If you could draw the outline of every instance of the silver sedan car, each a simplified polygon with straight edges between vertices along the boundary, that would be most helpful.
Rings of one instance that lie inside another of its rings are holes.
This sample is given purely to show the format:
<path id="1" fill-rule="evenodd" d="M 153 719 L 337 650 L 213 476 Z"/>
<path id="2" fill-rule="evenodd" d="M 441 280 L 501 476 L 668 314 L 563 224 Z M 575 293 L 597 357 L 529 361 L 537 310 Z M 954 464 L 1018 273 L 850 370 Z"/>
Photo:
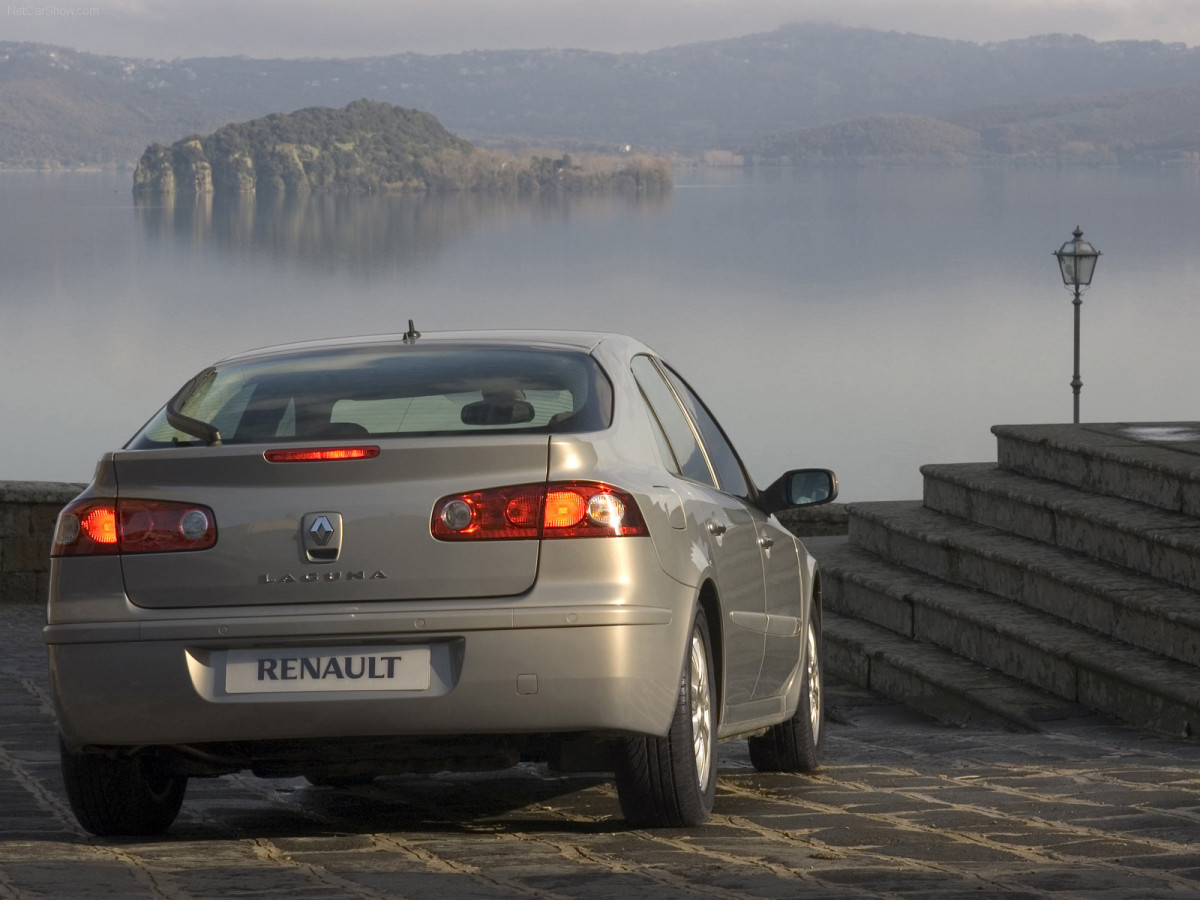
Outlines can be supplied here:
<path id="1" fill-rule="evenodd" d="M 195 375 L 125 446 L 101 458 L 91 485 L 60 513 L 53 545 L 46 642 L 62 742 L 62 767 L 70 803 L 83 828 L 100 835 L 157 833 L 168 829 L 180 809 L 188 778 L 244 771 L 338 785 L 401 772 L 484 770 L 538 760 L 557 770 L 613 772 L 625 820 L 636 826 L 691 826 L 705 821 L 715 801 L 717 740 L 749 735 L 752 760 L 762 770 L 807 771 L 818 766 L 823 742 L 819 574 L 813 559 L 772 513 L 835 498 L 837 481 L 827 469 L 796 469 L 758 490 L 713 415 L 674 369 L 643 344 L 620 335 L 556 333 L 417 333 L 287 345 L 231 357 Z"/>

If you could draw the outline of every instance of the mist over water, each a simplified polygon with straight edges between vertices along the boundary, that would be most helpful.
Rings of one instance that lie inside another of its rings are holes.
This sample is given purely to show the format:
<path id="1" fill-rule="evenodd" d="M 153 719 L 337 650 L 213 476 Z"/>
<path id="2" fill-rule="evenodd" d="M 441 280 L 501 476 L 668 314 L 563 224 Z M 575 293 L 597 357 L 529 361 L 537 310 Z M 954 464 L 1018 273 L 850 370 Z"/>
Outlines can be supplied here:
<path id="1" fill-rule="evenodd" d="M 420 330 L 499 328 L 613 330 L 638 336 L 672 360 L 714 409 L 760 485 L 792 466 L 834 467 L 847 500 L 918 498 L 921 463 L 994 460 L 993 424 L 1070 421 L 1072 308 L 1052 255 L 1078 224 L 1103 254 L 1083 305 L 1081 413 L 1084 421 L 1198 421 L 1200 169 L 1069 169 L 713 170 L 678 172 L 675 191 L 661 198 L 516 199 L 477 195 L 295 198 L 134 204 L 127 173 L 0 173 L 0 346 L 7 388 L 0 397 L 0 480 L 86 481 L 101 453 L 118 447 L 190 376 L 217 358 L 256 346 L 326 336 L 403 331 L 412 317 Z"/>

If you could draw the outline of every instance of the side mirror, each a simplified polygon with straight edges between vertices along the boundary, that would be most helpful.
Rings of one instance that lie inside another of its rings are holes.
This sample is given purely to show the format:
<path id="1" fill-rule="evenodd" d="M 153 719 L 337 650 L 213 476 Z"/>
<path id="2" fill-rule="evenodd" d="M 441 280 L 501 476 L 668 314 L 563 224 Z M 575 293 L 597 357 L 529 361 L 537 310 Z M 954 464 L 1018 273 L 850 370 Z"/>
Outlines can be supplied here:
<path id="1" fill-rule="evenodd" d="M 773 513 L 786 508 L 817 505 L 831 502 L 837 497 L 838 487 L 836 476 L 830 469 L 800 469 L 787 472 L 759 494 L 759 505 L 766 513 Z"/>

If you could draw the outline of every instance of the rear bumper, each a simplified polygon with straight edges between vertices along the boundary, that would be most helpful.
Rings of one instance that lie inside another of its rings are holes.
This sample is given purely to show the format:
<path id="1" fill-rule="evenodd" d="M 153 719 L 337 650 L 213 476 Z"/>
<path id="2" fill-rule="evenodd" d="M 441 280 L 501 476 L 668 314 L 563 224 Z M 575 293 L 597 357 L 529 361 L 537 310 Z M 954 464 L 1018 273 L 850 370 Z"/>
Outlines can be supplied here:
<path id="1" fill-rule="evenodd" d="M 146 745 L 367 736 L 418 736 L 606 731 L 664 735 L 674 709 L 681 663 L 691 621 L 694 590 L 664 577 L 655 581 L 652 604 L 617 595 L 608 602 L 548 605 L 554 595 L 537 589 L 521 601 L 489 607 L 477 600 L 465 608 L 388 604 L 389 609 L 337 615 L 314 614 L 312 609 L 274 608 L 261 615 L 98 621 L 48 626 L 44 634 L 49 653 L 53 697 L 67 745 Z M 338 691 L 275 693 L 229 693 L 225 687 L 226 654 L 234 649 L 306 647 L 348 652 L 361 645 L 430 648 L 431 676 L 428 689 L 409 691 Z"/>

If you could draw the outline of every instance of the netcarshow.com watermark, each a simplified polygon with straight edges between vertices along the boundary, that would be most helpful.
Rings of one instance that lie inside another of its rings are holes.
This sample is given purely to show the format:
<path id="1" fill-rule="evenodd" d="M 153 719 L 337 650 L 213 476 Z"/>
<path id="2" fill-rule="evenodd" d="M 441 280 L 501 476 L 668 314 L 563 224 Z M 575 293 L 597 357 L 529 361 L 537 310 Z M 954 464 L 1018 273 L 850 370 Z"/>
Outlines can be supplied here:
<path id="1" fill-rule="evenodd" d="M 9 16 L 31 17 L 84 17 L 100 15 L 100 7 L 67 7 L 52 5 L 8 5 L 6 9 Z"/>

